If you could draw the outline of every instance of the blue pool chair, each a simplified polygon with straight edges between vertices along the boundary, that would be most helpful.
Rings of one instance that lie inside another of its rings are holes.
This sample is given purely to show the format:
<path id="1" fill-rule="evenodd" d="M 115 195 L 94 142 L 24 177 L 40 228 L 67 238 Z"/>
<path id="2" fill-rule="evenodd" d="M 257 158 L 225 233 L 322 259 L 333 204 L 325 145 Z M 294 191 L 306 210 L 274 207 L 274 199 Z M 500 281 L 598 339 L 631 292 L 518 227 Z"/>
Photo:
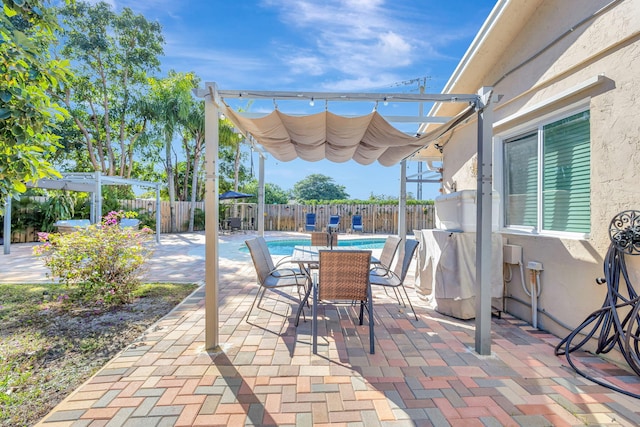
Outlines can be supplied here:
<path id="1" fill-rule="evenodd" d="M 331 215 L 329 221 L 327 225 L 327 230 L 333 229 L 334 231 L 338 231 L 338 229 L 340 221 L 340 216 L 338 215 Z"/>
<path id="2" fill-rule="evenodd" d="M 363 232 L 362 216 L 360 215 L 353 215 L 352 218 L 352 223 L 351 228 L 353 232 L 358 231 Z"/>
<path id="3" fill-rule="evenodd" d="M 306 213 L 305 231 L 314 231 L 316 226 L 316 214 L 314 213 Z"/>

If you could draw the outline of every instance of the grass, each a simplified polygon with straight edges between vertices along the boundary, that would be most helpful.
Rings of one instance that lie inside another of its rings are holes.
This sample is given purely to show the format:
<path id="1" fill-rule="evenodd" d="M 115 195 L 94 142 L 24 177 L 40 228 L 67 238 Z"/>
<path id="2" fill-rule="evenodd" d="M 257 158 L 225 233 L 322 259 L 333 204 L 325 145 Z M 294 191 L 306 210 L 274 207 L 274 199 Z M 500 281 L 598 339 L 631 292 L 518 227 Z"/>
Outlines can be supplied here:
<path id="1" fill-rule="evenodd" d="M 0 284 L 0 426 L 25 426 L 32 425 L 48 413 L 55 405 L 89 378 L 109 360 L 190 294 L 198 286 L 194 284 L 146 284 L 137 289 L 134 303 L 111 309 L 65 309 L 59 301 L 69 290 L 62 284 Z"/>

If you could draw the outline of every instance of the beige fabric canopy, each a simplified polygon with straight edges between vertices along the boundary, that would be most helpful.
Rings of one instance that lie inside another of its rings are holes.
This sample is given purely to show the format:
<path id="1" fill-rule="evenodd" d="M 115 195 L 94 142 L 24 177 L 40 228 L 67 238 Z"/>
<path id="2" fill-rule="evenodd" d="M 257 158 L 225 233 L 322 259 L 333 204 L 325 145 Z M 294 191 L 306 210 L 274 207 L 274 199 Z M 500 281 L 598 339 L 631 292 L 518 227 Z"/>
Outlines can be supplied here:
<path id="1" fill-rule="evenodd" d="M 392 166 L 426 145 L 434 139 L 435 131 L 419 136 L 411 136 L 395 128 L 376 111 L 363 116 L 353 117 L 340 116 L 327 111 L 315 114 L 302 116 L 292 116 L 276 110 L 265 116 L 258 118 L 247 118 L 227 107 L 226 115 L 244 133 L 249 133 L 261 146 L 278 160 L 285 162 L 298 158 L 312 162 L 324 159 L 339 163 L 346 162 L 351 159 L 363 165 L 369 165 L 377 160 L 382 166 Z M 437 130 L 449 129 L 454 121 L 459 122 L 460 115 Z"/>

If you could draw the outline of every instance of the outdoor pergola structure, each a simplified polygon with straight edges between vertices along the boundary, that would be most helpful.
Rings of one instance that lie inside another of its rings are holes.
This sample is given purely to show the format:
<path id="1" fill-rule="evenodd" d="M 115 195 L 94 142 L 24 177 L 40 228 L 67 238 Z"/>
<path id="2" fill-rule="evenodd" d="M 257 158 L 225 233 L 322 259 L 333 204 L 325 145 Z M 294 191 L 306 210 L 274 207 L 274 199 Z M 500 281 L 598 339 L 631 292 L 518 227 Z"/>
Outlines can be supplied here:
<path id="1" fill-rule="evenodd" d="M 98 172 L 94 173 L 64 173 L 60 179 L 43 179 L 39 180 L 34 183 L 26 183 L 27 187 L 34 188 L 75 191 L 78 192 L 86 192 L 91 194 L 91 207 L 90 220 L 92 224 L 101 221 L 102 203 L 102 185 L 132 185 L 146 187 L 155 189 L 156 197 L 156 242 L 160 244 L 160 226 L 161 222 L 160 209 L 160 183 L 145 181 L 112 176 L 105 176 Z M 5 206 L 4 229 L 4 254 L 10 254 L 10 239 L 5 236 L 11 236 L 11 199 L 7 198 Z"/>
<path id="2" fill-rule="evenodd" d="M 218 155 L 219 141 L 218 120 L 221 113 L 233 122 L 237 129 L 260 150 L 258 197 L 258 233 L 264 235 L 264 155 L 268 153 L 283 162 L 299 158 L 310 161 L 324 159 L 341 162 L 351 159 L 361 164 L 369 164 L 375 161 L 387 166 L 402 162 L 399 219 L 399 235 L 406 238 L 405 210 L 406 206 L 406 169 L 403 164 L 409 157 L 475 115 L 477 119 L 478 175 L 476 289 L 475 350 L 482 355 L 491 354 L 491 266 L 491 232 L 492 175 L 491 152 L 492 130 L 492 88 L 482 87 L 477 94 L 435 94 L 306 92 L 231 90 L 219 90 L 215 83 L 206 83 L 204 88 L 195 90 L 195 95 L 205 100 L 205 158 L 206 166 L 205 203 L 206 218 L 205 255 L 205 346 L 208 351 L 220 351 L 218 305 L 219 266 L 218 261 Z M 440 117 L 382 117 L 376 110 L 365 116 L 350 117 L 340 116 L 329 112 L 329 102 L 369 102 L 376 107 L 380 103 L 398 102 L 423 103 L 466 103 L 467 107 L 455 117 L 444 120 Z M 295 101 L 324 102 L 326 107 L 324 112 L 308 115 L 287 115 L 277 110 L 277 101 Z M 235 112 L 227 103 L 228 99 L 258 100 L 263 99 L 273 100 L 274 111 L 265 115 Z M 389 122 L 441 123 L 436 129 L 422 135 L 409 135 L 393 127 Z"/>

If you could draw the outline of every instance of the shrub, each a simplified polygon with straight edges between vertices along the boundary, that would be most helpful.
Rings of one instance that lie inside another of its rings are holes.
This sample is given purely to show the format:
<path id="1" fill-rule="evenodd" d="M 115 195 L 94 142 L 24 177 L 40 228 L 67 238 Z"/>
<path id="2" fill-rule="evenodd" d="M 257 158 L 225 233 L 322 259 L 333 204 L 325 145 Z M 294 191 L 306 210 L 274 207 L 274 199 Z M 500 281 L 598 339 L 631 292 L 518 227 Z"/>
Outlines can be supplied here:
<path id="1" fill-rule="evenodd" d="M 103 218 L 102 224 L 90 226 L 68 234 L 50 233 L 40 233 L 40 240 L 45 244 L 34 247 L 34 253 L 42 256 L 45 264 L 52 271 L 49 275 L 74 290 L 64 302 L 83 305 L 94 304 L 109 306 L 132 302 L 134 290 L 140 285 L 138 277 L 153 250 L 149 243 L 151 239 L 151 230 L 147 228 L 140 230 L 119 227 L 119 223 L 122 218 L 136 216 L 133 212 L 113 211 Z"/>

